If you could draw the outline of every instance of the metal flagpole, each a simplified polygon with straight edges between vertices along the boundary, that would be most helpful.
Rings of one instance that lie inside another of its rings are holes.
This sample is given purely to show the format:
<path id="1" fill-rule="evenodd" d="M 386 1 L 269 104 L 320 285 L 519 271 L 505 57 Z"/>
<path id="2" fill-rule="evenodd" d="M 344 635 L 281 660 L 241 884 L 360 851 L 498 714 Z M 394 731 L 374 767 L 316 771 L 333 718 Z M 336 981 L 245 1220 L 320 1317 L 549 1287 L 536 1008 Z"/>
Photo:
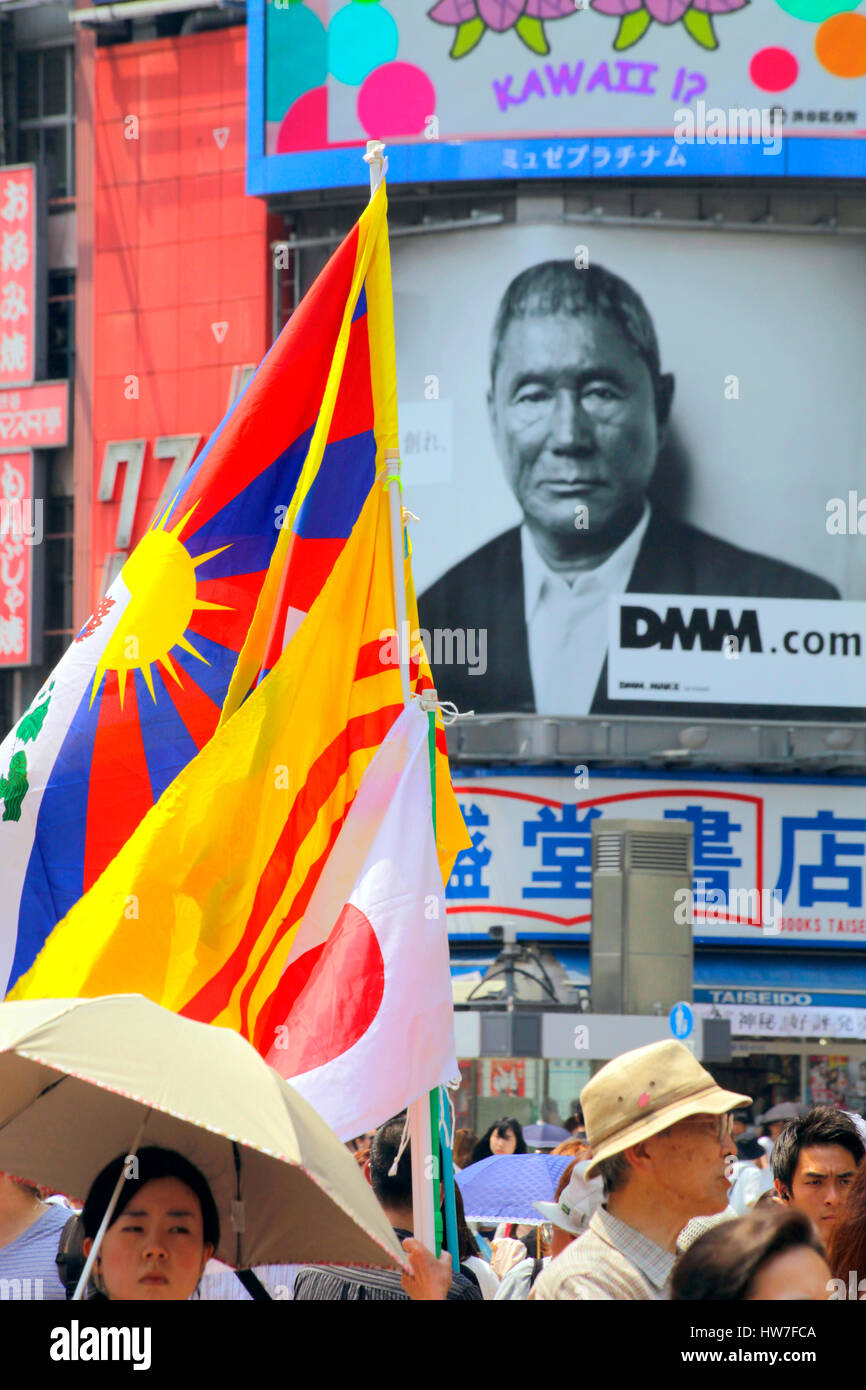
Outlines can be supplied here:
<path id="1" fill-rule="evenodd" d="M 436 1239 L 436 1214 L 438 1186 L 432 1171 L 434 1157 L 431 1120 L 430 1097 L 427 1093 L 411 1105 L 408 1112 L 412 1170 L 413 1220 L 414 1236 L 438 1255 Z M 405 707 L 409 705 L 411 698 L 410 675 L 410 638 L 404 578 L 404 550 L 399 449 L 385 449 L 385 461 L 390 510 L 393 580 L 402 694 Z M 384 179 L 387 169 L 384 142 L 372 140 L 367 142 L 365 160 L 369 166 L 371 199 Z"/>

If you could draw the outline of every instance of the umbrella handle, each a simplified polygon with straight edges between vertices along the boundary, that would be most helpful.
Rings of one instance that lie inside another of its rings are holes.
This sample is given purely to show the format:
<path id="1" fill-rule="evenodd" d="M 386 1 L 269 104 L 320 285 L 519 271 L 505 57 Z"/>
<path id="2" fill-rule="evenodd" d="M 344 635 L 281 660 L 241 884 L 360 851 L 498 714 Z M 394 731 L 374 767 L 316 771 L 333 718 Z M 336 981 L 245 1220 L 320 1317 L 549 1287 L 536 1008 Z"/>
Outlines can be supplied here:
<path id="1" fill-rule="evenodd" d="M 112 1195 L 95 1237 L 71 1301 L 79 1301 L 83 1299 L 85 1290 L 105 1234 L 118 1201 L 123 1184 L 127 1177 L 124 1162 Z M 132 1145 L 125 1158 L 133 1157 L 140 1146 L 146 1125 L 151 1113 L 149 1108 L 139 1128 Z"/>

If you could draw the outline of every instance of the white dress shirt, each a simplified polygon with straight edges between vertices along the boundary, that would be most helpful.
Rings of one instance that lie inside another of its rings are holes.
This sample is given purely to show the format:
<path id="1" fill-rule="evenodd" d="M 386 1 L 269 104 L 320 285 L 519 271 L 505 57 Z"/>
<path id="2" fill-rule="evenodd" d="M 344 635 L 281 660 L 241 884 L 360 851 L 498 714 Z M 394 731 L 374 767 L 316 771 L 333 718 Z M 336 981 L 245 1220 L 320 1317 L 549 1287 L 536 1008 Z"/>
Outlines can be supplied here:
<path id="1" fill-rule="evenodd" d="M 648 503 L 638 524 L 614 552 L 596 569 L 580 571 L 568 576 L 550 570 L 538 552 L 526 524 L 521 529 L 521 543 L 525 608 L 531 673 L 536 709 L 540 714 L 582 716 L 589 712 L 607 650 L 609 629 L 608 596 L 625 592 L 649 521 L 650 509 Z"/>

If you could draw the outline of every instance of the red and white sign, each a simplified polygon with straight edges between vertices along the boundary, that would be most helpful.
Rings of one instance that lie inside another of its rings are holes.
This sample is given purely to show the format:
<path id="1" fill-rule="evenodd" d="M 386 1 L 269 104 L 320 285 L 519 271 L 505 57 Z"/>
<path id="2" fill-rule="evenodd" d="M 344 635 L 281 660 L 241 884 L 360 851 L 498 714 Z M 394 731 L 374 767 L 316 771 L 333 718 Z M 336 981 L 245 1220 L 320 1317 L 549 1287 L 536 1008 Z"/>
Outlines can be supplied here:
<path id="1" fill-rule="evenodd" d="M 49 449 L 65 447 L 69 441 L 68 385 L 66 381 L 40 383 L 14 390 L 0 390 L 0 445 L 10 448 Z"/>
<path id="2" fill-rule="evenodd" d="M 36 296 L 36 171 L 32 164 L 0 168 L 0 387 L 27 386 L 33 382 L 35 374 Z"/>
<path id="3" fill-rule="evenodd" d="M 32 646 L 32 586 L 33 564 L 32 546 L 37 533 L 32 523 L 36 504 L 33 498 L 33 454 L 28 452 L 0 454 L 0 668 L 30 665 Z M 41 502 L 39 517 L 41 532 Z"/>
<path id="4" fill-rule="evenodd" d="M 303 1095 L 343 1141 L 374 1128 L 435 1087 L 458 1077 L 443 893 L 432 828 L 426 716 L 414 703 L 401 714 L 371 761 L 295 935 L 271 1007 L 271 1017 L 282 1019 L 265 1059 Z"/>

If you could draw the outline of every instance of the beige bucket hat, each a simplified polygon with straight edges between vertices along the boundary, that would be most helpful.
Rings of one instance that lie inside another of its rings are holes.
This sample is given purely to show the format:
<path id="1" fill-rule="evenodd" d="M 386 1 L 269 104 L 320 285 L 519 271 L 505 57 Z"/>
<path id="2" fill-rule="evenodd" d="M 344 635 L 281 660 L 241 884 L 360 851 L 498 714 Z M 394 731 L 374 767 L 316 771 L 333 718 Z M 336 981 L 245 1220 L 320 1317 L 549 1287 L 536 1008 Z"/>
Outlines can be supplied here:
<path id="1" fill-rule="evenodd" d="M 589 1178 L 599 1163 L 695 1114 L 721 1115 L 735 1108 L 751 1104 L 750 1097 L 721 1088 L 682 1043 L 672 1039 L 632 1050 L 607 1063 L 584 1087 L 580 1097 L 592 1159 L 585 1171 Z"/>

